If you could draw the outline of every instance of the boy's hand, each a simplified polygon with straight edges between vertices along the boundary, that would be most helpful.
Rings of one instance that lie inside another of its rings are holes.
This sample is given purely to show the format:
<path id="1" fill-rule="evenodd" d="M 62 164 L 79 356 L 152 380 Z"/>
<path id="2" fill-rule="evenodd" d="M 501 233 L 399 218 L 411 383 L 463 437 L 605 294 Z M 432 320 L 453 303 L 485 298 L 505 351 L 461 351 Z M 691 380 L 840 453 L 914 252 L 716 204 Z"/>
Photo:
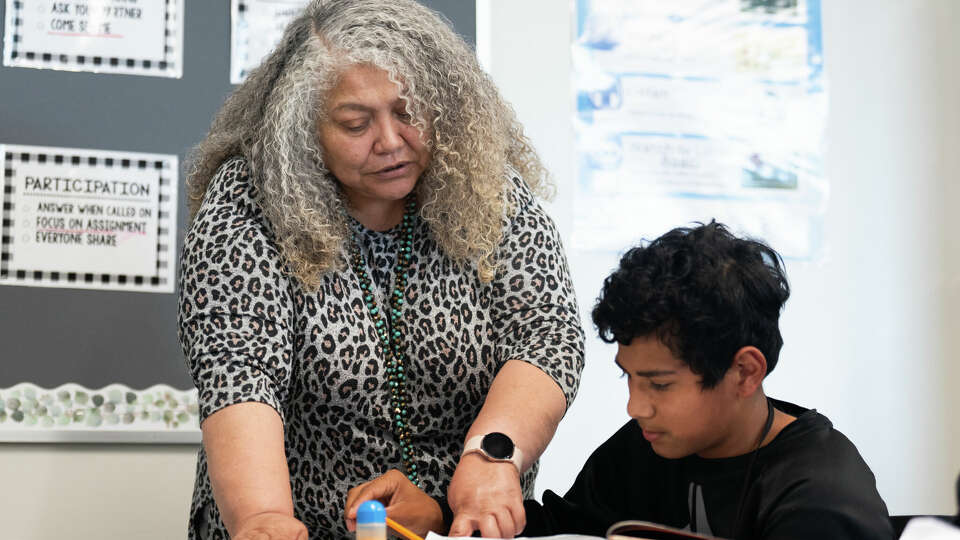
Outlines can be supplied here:
<path id="1" fill-rule="evenodd" d="M 425 536 L 430 531 L 445 533 L 442 514 L 439 504 L 431 497 L 418 488 L 401 472 L 394 469 L 371 481 L 351 489 L 348 493 L 344 513 L 348 530 L 352 531 L 356 530 L 356 517 L 357 509 L 361 503 L 370 500 L 377 500 L 384 504 L 388 516 L 395 521 L 421 536 Z"/>

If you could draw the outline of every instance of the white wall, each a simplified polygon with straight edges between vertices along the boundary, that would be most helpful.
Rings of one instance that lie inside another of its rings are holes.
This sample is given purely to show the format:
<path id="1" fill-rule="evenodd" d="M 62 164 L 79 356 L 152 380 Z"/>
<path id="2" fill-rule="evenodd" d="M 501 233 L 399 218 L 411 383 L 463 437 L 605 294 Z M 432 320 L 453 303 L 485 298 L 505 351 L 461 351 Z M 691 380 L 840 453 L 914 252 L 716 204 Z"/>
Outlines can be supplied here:
<path id="1" fill-rule="evenodd" d="M 785 310 L 782 326 L 786 342 L 781 363 L 767 383 L 768 393 L 814 407 L 828 415 L 858 446 L 877 476 L 880 490 L 893 513 L 955 513 L 952 485 L 960 468 L 960 429 L 953 413 L 960 410 L 960 370 L 956 352 L 960 348 L 960 241 L 955 234 L 960 195 L 957 173 L 960 168 L 960 42 L 960 3 L 955 0 L 824 0 L 824 37 L 831 97 L 828 161 L 831 193 L 826 219 L 827 257 L 816 264 L 787 266 L 794 292 Z M 0 537 L 13 540 L 129 538 L 134 539 L 184 538 L 196 449 L 190 446 L 36 445 L 0 444 Z M 572 136 L 569 119 L 569 3 L 556 0 L 479 0 L 497 37 L 486 41 L 492 73 L 519 114 L 562 189 L 552 211 L 566 236 L 570 233 L 572 166 Z M 539 487 L 565 491 L 589 452 L 625 421 L 625 386 L 612 362 L 613 350 L 594 338 L 589 341 L 581 392 L 544 457 Z M 585 320 L 602 279 L 617 261 L 568 252 Z"/>
<path id="2" fill-rule="evenodd" d="M 78 540 L 124 539 L 137 540 L 169 540 L 186 538 L 187 524 L 197 447 L 187 445 L 0 444 L 0 538 L 7 540 L 55 540 L 67 538 Z"/>
<path id="3" fill-rule="evenodd" d="M 877 476 L 878 486 L 892 513 L 956 513 L 953 482 L 960 471 L 960 400 L 957 349 L 960 344 L 960 247 L 953 233 L 960 196 L 956 172 L 960 167 L 960 42 L 954 30 L 960 26 L 960 3 L 955 0 L 823 0 L 824 45 L 831 100 L 826 164 L 831 194 L 825 218 L 826 257 L 815 263 L 787 263 L 793 292 L 781 320 L 786 344 L 779 365 L 766 384 L 768 394 L 821 410 L 857 445 Z M 570 24 L 569 3 L 555 0 L 487 0 L 478 9 L 487 10 L 494 40 L 477 39 L 493 77 L 511 102 L 567 197 L 558 199 L 552 211 L 565 234 L 569 234 L 573 201 L 568 195 L 573 182 L 569 58 Z M 616 265 L 615 257 L 567 250 L 590 338 L 580 394 L 544 456 L 538 489 L 566 490 L 589 452 L 625 421 L 626 387 L 613 363 L 614 349 L 593 336 L 589 313 L 604 276 Z"/>

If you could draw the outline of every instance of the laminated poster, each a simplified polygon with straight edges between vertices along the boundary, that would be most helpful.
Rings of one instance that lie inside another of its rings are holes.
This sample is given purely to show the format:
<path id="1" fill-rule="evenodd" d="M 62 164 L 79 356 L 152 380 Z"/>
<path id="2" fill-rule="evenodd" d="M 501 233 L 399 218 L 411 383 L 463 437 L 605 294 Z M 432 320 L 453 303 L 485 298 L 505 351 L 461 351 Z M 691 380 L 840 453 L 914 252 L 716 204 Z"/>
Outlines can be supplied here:
<path id="1" fill-rule="evenodd" d="M 5 0 L 5 37 L 3 61 L 5 66 L 103 73 L 117 73 L 178 78 L 182 77 L 184 0 Z"/>
<path id="2" fill-rule="evenodd" d="M 287 25 L 303 8 L 309 0 L 232 0 L 232 34 L 230 83 L 235 84 L 242 83 L 250 71 L 259 65 L 264 58 L 270 53 L 279 41 Z"/>
<path id="3" fill-rule="evenodd" d="M 786 258 L 815 259 L 822 250 L 822 220 L 828 194 L 822 159 L 827 108 L 821 39 L 820 0 L 576 0 L 576 30 L 572 49 L 576 110 L 574 125 L 577 143 L 578 178 L 574 212 L 573 248 L 620 252 L 643 238 L 652 239 L 674 227 L 718 219 L 736 232 L 765 239 Z"/>
<path id="4" fill-rule="evenodd" d="M 170 155 L 14 145 L 0 145 L 0 168 L 3 172 L 2 231 L 0 238 L 0 285 L 82 288 L 168 293 L 174 292 L 177 194 L 177 156 Z"/>

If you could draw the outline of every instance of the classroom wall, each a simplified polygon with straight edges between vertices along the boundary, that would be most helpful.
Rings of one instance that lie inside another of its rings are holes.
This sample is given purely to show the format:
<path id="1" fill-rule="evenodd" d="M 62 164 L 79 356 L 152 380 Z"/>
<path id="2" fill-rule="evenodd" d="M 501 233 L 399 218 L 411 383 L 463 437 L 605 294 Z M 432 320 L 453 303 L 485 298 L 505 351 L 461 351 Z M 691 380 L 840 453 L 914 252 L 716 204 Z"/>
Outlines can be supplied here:
<path id="1" fill-rule="evenodd" d="M 960 41 L 960 3 L 950 0 L 850 0 L 824 3 L 824 43 L 831 97 L 827 169 L 832 187 L 826 215 L 827 254 L 821 262 L 787 265 L 794 292 L 781 320 L 786 343 L 780 365 L 767 382 L 769 394 L 818 408 L 856 443 L 877 476 L 880 490 L 892 513 L 955 513 L 952 485 L 960 468 L 960 428 L 953 412 L 960 410 L 958 351 L 960 344 L 960 242 L 955 235 L 960 193 L 957 175 L 960 165 Z M 129 538 L 184 538 L 196 449 L 189 446 L 0 444 L 0 537 L 18 540 Z M 492 72 L 562 187 L 552 212 L 568 236 L 572 200 L 562 186 L 570 184 L 572 145 L 565 94 L 569 89 L 569 16 L 566 3 L 555 0 L 480 0 L 497 40 L 478 39 L 478 48 L 487 48 Z M 566 490 L 589 451 L 625 421 L 625 386 L 612 362 L 613 348 L 591 338 L 581 392 L 544 457 L 538 489 Z M 568 252 L 585 317 L 604 276 L 617 261 Z"/>
<path id="2" fill-rule="evenodd" d="M 960 469 L 960 428 L 955 416 L 950 411 L 960 411 L 960 360 L 957 355 L 960 350 L 960 275 L 960 236 L 951 233 L 957 230 L 957 213 L 960 206 L 960 151 L 960 102 L 957 97 L 960 93 L 960 37 L 956 30 L 960 17 L 960 2 L 943 2 L 937 9 L 938 23 L 937 31 L 939 48 L 943 50 L 948 64 L 954 68 L 944 70 L 939 81 L 939 102 L 945 105 L 942 123 L 942 134 L 939 144 L 940 170 L 946 186 L 940 204 L 939 213 L 942 217 L 943 232 L 942 250 L 944 261 L 940 283 L 944 293 L 940 311 L 943 321 L 950 322 L 943 325 L 942 339 L 948 369 L 941 383 L 944 393 L 953 399 L 945 403 L 946 414 L 953 418 L 952 425 L 948 424 L 947 449 L 947 467 L 956 470 Z"/>
<path id="3" fill-rule="evenodd" d="M 960 196 L 958 184 L 960 129 L 960 43 L 954 30 L 960 25 L 960 4 L 954 0 L 849 0 L 823 2 L 824 45 L 830 99 L 825 166 L 831 190 L 825 216 L 825 256 L 815 262 L 787 262 L 793 293 L 780 320 L 785 342 L 781 362 L 765 383 L 768 394 L 822 411 L 856 444 L 876 475 L 879 490 L 893 514 L 957 513 L 953 484 L 960 470 L 960 401 L 957 353 L 960 339 L 960 252 L 955 232 Z M 478 2 L 494 38 L 478 37 L 478 49 L 486 54 L 490 71 L 516 110 L 559 183 L 561 196 L 551 208 L 564 233 L 569 236 L 573 201 L 568 196 L 572 182 L 572 137 L 569 120 L 569 64 L 570 14 L 554 0 Z M 588 315 L 604 277 L 617 263 L 614 255 L 567 249 L 589 339 L 581 391 L 545 455 L 537 489 L 566 490 L 589 452 L 625 421 L 626 386 L 612 360 L 616 349 L 596 339 Z"/>
<path id="4" fill-rule="evenodd" d="M 66 538 L 77 540 L 124 539 L 149 540 L 186 539 L 187 523 L 196 457 L 196 447 L 189 445 L 5 444 L 0 447 L 0 538 L 11 540 L 54 540 Z"/>

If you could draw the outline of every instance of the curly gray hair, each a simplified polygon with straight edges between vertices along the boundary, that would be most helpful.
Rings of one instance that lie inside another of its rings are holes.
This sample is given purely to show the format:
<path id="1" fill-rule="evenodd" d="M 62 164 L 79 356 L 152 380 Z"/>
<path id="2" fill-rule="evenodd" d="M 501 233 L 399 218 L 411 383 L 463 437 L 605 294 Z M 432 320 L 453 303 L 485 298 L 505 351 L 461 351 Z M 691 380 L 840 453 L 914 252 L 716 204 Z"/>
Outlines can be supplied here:
<path id="1" fill-rule="evenodd" d="M 506 195 L 507 171 L 513 167 L 536 193 L 549 198 L 552 187 L 543 166 L 511 107 L 502 99 L 491 79 L 481 68 L 474 53 L 441 16 L 413 0 L 314 0 L 289 24 L 279 45 L 228 99 L 217 114 L 205 139 L 193 149 L 189 160 L 187 186 L 190 215 L 195 217 L 207 188 L 218 167 L 231 156 L 242 155 L 247 159 L 265 216 L 270 223 L 288 268 L 310 291 L 319 286 L 323 273 L 344 267 L 343 246 L 350 237 L 345 202 L 338 183 L 325 166 L 317 132 L 327 94 L 347 67 L 369 63 L 385 71 L 396 84 L 416 127 L 429 136 L 432 159 L 416 186 L 421 215 L 445 253 L 457 262 L 476 264 L 480 280 L 491 281 L 498 265 L 496 250 L 502 238 L 502 218 L 513 211 Z"/>

